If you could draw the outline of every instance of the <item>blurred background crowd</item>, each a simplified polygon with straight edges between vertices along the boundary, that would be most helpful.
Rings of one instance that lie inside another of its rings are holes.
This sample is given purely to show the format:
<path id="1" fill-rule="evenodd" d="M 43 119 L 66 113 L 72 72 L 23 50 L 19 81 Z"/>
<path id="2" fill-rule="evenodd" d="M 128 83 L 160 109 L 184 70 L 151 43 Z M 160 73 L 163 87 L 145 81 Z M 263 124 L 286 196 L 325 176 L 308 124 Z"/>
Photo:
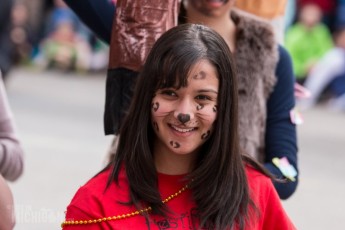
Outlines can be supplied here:
<path id="1" fill-rule="evenodd" d="M 236 1 L 237 7 L 270 21 L 277 32 L 277 38 L 288 50 L 292 58 L 296 80 L 307 88 L 311 94 L 310 98 L 299 100 L 300 108 L 309 108 L 318 103 L 326 102 L 332 109 L 345 110 L 345 0 L 288 0 L 279 7 L 267 0 L 267 6 L 259 6 L 266 11 L 258 10 L 257 6 L 247 4 L 248 1 Z M 66 5 L 62 0 L 3 0 L 0 9 L 0 67 L 5 79 L 12 66 L 22 65 L 45 70 L 59 70 L 63 72 L 75 71 L 85 73 L 105 71 L 108 63 L 108 46 L 94 35 Z M 275 9 L 275 14 L 270 13 L 270 8 Z M 116 1 L 111 1 L 116 7 Z"/>
<path id="2" fill-rule="evenodd" d="M 5 76 L 12 66 L 17 65 L 24 65 L 37 67 L 45 69 L 58 69 L 64 71 L 80 71 L 84 72 L 105 70 L 107 65 L 108 53 L 108 48 L 98 39 L 94 35 L 78 18 L 66 5 L 62 0 L 3 0 L 0 9 L 1 21 L 4 25 L 1 26 L 0 38 L 0 66 Z"/>

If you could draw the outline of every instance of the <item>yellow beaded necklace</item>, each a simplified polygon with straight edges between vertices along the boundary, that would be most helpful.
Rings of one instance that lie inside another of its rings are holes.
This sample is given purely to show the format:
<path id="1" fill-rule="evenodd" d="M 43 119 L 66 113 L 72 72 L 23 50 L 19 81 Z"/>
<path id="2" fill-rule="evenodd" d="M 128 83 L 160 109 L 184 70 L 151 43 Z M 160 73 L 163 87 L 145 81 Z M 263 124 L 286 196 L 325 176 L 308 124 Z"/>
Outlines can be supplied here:
<path id="1" fill-rule="evenodd" d="M 141 214 L 145 212 L 148 212 L 152 210 L 152 209 L 149 205 L 149 207 L 139 210 L 131 212 L 132 213 L 123 214 L 107 217 L 90 220 L 65 221 L 61 224 L 61 228 L 68 225 L 81 225 L 92 224 L 109 221 L 123 219 L 135 216 Z M 189 185 L 188 184 L 175 193 L 167 197 L 166 199 L 162 200 L 162 203 L 166 203 L 168 202 L 179 195 L 187 189 L 188 189 Z"/>

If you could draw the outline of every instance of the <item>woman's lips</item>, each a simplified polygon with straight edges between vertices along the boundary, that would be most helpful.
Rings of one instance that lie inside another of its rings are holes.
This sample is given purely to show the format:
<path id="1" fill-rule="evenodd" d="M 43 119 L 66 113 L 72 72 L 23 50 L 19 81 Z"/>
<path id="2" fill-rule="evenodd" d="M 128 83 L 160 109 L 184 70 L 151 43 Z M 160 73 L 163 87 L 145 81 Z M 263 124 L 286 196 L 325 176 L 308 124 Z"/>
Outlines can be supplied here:
<path id="1" fill-rule="evenodd" d="M 198 129 L 195 127 L 180 127 L 169 124 L 169 126 L 175 135 L 182 136 L 188 136 L 192 134 L 193 132 L 194 131 Z"/>

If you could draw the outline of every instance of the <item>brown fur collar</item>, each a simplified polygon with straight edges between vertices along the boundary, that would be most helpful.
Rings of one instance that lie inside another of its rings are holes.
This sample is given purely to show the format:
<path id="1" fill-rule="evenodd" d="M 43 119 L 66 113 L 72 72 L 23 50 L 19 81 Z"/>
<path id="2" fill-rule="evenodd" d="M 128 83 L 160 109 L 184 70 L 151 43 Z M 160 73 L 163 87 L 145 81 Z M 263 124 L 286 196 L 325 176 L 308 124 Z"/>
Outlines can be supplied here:
<path id="1" fill-rule="evenodd" d="M 266 123 L 266 104 L 269 96 L 276 82 L 275 70 L 278 60 L 278 45 L 275 40 L 273 32 L 270 25 L 253 17 L 248 16 L 237 11 L 233 11 L 231 16 L 235 23 L 237 31 L 236 38 L 236 49 L 234 54 L 238 75 L 239 105 L 239 126 L 241 147 L 249 154 L 263 162 L 265 129 Z"/>

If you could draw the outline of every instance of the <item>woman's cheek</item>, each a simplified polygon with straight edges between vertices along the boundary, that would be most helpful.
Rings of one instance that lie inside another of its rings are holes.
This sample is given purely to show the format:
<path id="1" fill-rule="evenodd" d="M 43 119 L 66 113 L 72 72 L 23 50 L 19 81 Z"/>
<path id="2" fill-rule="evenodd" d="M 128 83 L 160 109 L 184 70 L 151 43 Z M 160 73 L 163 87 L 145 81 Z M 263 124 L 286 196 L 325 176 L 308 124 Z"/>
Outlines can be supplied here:
<path id="1" fill-rule="evenodd" d="M 206 120 L 212 123 L 216 120 L 217 116 L 217 105 L 210 104 L 212 105 L 198 106 L 197 107 L 197 111 L 199 115 L 200 116 L 205 120 Z"/>
<path id="2" fill-rule="evenodd" d="M 156 99 L 154 99 L 152 103 L 152 115 L 155 116 L 161 116 L 165 115 L 170 112 L 171 112 L 172 108 L 172 105 L 170 105 L 171 103 L 162 100 Z"/>
<path id="3" fill-rule="evenodd" d="M 163 100 L 161 100 L 154 98 L 153 102 L 152 100 L 151 111 L 151 117 L 153 129 L 157 132 L 159 132 L 160 131 L 159 124 L 161 124 L 161 121 L 170 113 L 171 109 L 171 105 Z"/>

